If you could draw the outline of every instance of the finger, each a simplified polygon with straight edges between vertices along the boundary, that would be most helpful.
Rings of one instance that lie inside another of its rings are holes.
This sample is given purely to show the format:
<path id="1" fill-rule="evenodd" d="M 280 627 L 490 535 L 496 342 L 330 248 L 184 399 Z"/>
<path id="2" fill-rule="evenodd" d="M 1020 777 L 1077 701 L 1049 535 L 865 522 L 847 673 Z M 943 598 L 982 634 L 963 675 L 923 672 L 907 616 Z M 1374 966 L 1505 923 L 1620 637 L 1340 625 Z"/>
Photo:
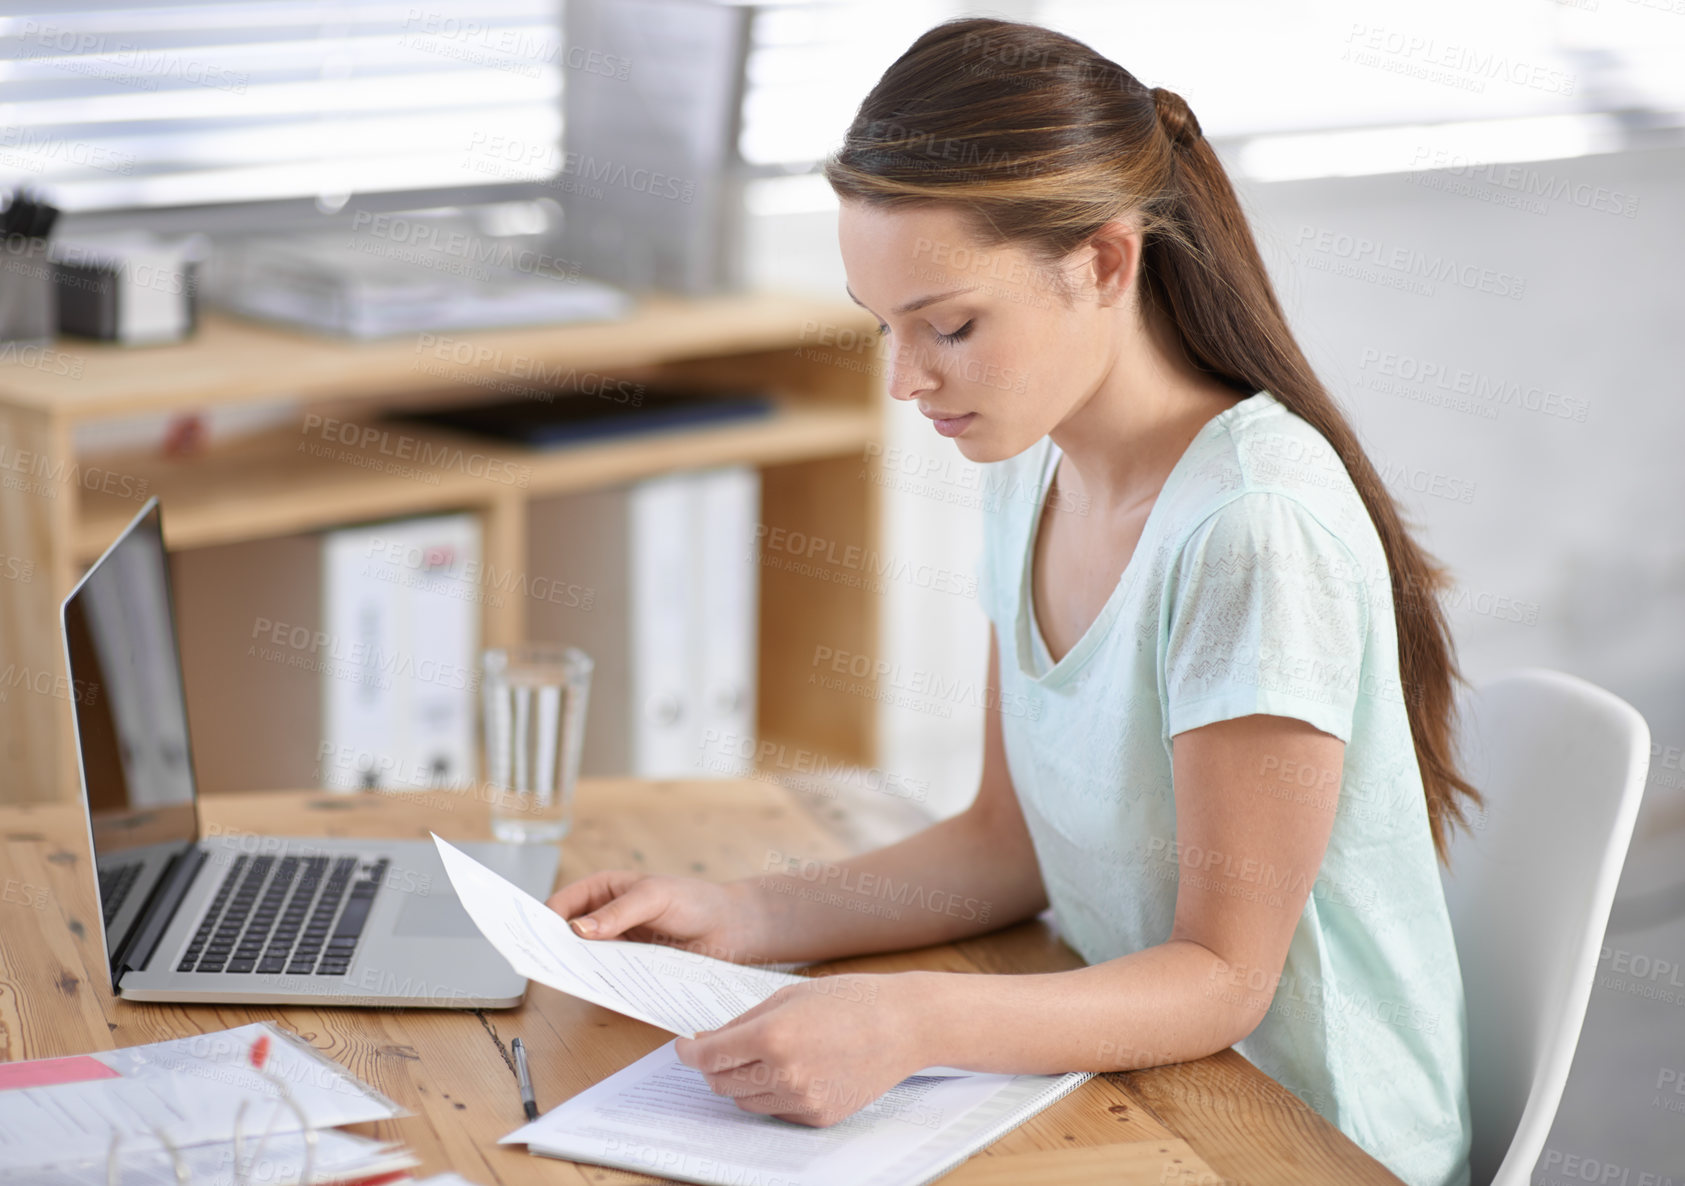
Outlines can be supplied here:
<path id="1" fill-rule="evenodd" d="M 752 1022 L 788 1003 L 792 993 L 800 990 L 800 985 L 782 987 L 760 1002 L 708 1033 L 717 1033 Z"/>
<path id="2" fill-rule="evenodd" d="M 682 1062 L 706 1074 L 716 1074 L 760 1060 L 762 1052 L 747 1041 L 741 1029 L 722 1029 L 700 1033 L 693 1039 L 678 1038 L 675 1042 L 675 1052 Z"/>
<path id="3" fill-rule="evenodd" d="M 704 1074 L 712 1092 L 722 1097 L 736 1099 L 771 1094 L 790 1094 L 792 1087 L 788 1074 L 781 1075 L 770 1065 L 761 1060 L 736 1066 L 722 1072 Z"/>
<path id="4" fill-rule="evenodd" d="M 551 909 L 566 918 L 574 918 L 602 906 L 623 892 L 641 875 L 621 870 L 599 871 L 572 882 L 551 895 L 546 904 Z"/>
<path id="5" fill-rule="evenodd" d="M 831 1122 L 827 1121 L 821 1113 L 771 1112 L 772 1117 L 793 1123 L 811 1127 L 828 1127 Z"/>
<path id="6" fill-rule="evenodd" d="M 606 939 L 618 937 L 629 930 L 657 919 L 666 912 L 670 904 L 669 893 L 650 879 L 640 879 L 630 884 L 618 896 L 580 916 L 570 920 L 576 932 L 587 938 Z"/>
<path id="7" fill-rule="evenodd" d="M 736 1106 L 743 1111 L 772 1117 L 794 1123 L 817 1127 L 822 1125 L 823 1112 L 799 1095 L 791 1092 L 776 1091 L 735 1099 Z"/>

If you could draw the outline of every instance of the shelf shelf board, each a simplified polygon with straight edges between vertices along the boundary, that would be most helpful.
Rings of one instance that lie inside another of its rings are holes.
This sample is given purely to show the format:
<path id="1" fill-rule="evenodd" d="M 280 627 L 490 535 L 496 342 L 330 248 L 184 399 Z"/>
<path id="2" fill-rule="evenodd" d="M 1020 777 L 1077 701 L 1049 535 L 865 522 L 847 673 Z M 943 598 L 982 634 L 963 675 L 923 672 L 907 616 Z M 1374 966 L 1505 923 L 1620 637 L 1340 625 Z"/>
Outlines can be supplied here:
<path id="1" fill-rule="evenodd" d="M 619 320 L 442 333 L 425 349 L 418 334 L 367 342 L 331 338 L 208 312 L 190 340 L 162 346 L 134 348 L 65 337 L 52 346 L 65 357 L 48 367 L 29 351 L 0 364 L 0 404 L 29 408 L 72 422 L 236 405 L 283 398 L 330 400 L 467 381 L 500 366 L 535 365 L 607 372 L 686 359 L 758 352 L 820 342 L 815 326 L 866 334 L 874 324 L 870 316 L 849 303 L 791 293 L 756 292 L 694 299 L 651 297 L 640 300 L 631 314 Z M 473 346 L 466 364 L 433 353 L 446 338 Z"/>
<path id="2" fill-rule="evenodd" d="M 683 469 L 732 464 L 770 465 L 860 453 L 880 436 L 880 419 L 871 407 L 782 399 L 772 415 L 751 420 L 652 432 L 548 450 L 535 450 L 395 421 L 349 422 L 329 437 L 320 425 L 268 431 L 181 461 L 141 452 L 83 459 L 74 546 L 77 557 L 88 562 L 103 551 L 151 495 L 158 495 L 165 509 L 166 543 L 174 550 L 272 537 L 394 516 L 489 505 L 503 499 L 598 488 Z M 340 434 L 357 437 L 357 444 L 343 444 Z"/>

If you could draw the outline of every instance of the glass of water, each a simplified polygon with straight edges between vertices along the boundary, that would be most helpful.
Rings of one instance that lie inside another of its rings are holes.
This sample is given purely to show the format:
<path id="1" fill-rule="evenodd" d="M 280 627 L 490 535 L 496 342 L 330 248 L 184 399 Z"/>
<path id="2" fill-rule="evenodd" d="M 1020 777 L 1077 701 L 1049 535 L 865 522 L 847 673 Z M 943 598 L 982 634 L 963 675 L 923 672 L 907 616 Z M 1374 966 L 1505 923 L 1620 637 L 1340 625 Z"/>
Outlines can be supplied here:
<path id="1" fill-rule="evenodd" d="M 485 790 L 490 801 L 493 836 L 502 841 L 520 843 L 556 842 L 565 836 L 571 824 L 572 801 L 579 768 L 593 661 L 579 648 L 557 644 L 532 643 L 517 647 L 485 650 L 483 659 Z"/>

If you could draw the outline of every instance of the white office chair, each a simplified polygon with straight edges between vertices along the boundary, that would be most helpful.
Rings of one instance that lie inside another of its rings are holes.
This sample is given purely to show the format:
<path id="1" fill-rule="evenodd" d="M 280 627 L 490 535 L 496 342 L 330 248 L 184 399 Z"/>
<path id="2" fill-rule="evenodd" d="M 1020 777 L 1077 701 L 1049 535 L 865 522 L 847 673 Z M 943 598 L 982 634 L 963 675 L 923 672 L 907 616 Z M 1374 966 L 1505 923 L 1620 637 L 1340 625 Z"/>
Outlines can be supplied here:
<path id="1" fill-rule="evenodd" d="M 1472 1186 L 1527 1186 L 1557 1110 L 1584 1019 L 1610 909 L 1630 841 L 1649 764 L 1650 729 L 1637 711 L 1613 694 L 1574 676 L 1542 669 L 1523 669 L 1464 693 L 1458 703 L 1458 744 L 1462 773 L 1486 796 L 1485 810 L 1471 816 L 1472 831 L 1456 830 L 1442 878 L 1465 988 L 1468 1032 Z"/>

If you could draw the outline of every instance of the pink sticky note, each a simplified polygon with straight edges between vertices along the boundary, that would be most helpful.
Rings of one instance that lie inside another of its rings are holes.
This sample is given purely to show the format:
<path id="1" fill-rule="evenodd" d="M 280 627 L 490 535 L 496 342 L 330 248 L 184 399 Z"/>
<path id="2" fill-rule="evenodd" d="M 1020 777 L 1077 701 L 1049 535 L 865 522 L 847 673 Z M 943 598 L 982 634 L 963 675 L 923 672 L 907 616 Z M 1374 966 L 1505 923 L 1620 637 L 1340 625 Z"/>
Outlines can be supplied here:
<path id="1" fill-rule="evenodd" d="M 120 1077 L 118 1072 L 95 1058 L 86 1055 L 59 1058 L 34 1060 L 0 1064 L 0 1090 L 48 1086 Z"/>

